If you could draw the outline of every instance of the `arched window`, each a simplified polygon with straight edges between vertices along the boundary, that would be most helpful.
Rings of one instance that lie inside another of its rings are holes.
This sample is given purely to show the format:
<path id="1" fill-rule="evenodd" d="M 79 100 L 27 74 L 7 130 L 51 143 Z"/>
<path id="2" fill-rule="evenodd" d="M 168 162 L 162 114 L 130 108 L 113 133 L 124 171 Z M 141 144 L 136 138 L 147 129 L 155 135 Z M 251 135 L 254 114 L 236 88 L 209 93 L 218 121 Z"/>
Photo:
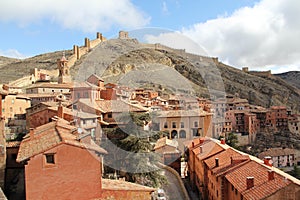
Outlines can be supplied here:
<path id="1" fill-rule="evenodd" d="M 175 130 L 174 129 L 171 133 L 172 140 L 173 138 L 177 138 L 178 136 L 177 137 L 178 132 Z"/>
<path id="2" fill-rule="evenodd" d="M 180 130 L 179 134 L 179 138 L 186 138 L 186 131 L 184 130 Z"/>

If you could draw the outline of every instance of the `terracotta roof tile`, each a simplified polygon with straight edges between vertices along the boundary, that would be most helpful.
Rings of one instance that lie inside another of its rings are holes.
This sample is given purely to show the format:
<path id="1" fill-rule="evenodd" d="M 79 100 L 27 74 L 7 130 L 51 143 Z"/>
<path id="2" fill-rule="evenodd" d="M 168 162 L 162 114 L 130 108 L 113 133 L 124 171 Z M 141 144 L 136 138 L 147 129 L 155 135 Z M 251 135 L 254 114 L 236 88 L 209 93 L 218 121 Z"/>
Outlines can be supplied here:
<path id="1" fill-rule="evenodd" d="M 10 148 L 11 146 L 11 148 L 15 147 L 19 147 L 21 142 L 22 141 L 9 141 L 11 142 L 6 142 L 6 147 Z"/>
<path id="2" fill-rule="evenodd" d="M 197 138 L 191 141 L 194 142 L 194 147 L 191 147 L 193 146 L 189 144 L 189 147 L 197 157 L 200 160 L 202 160 L 210 156 L 220 152 L 228 148 L 229 148 L 229 146 L 220 144 L 220 141 L 218 140 L 206 137 L 204 138 Z M 201 151 L 200 146 L 202 146 L 202 154 Z"/>
<path id="3" fill-rule="evenodd" d="M 212 170 L 213 173 L 220 173 L 225 170 L 227 170 L 231 167 L 234 167 L 234 163 L 235 161 L 237 165 L 240 162 L 247 161 L 245 160 L 250 160 L 249 156 L 243 155 L 240 154 L 240 153 L 235 150 L 231 148 L 229 148 L 205 160 L 204 161 L 208 167 L 208 168 Z M 219 165 L 217 168 L 216 165 L 216 158 L 218 158 Z"/>
<path id="4" fill-rule="evenodd" d="M 196 116 L 200 116 L 198 117 L 203 116 L 210 115 L 212 114 L 207 112 L 200 109 L 197 109 L 193 110 L 173 110 L 165 111 L 161 111 L 158 113 L 159 115 L 158 117 L 162 118 L 169 117 L 183 117 Z"/>
<path id="5" fill-rule="evenodd" d="M 167 145 L 170 146 L 177 148 L 178 146 L 178 142 L 175 140 L 171 140 L 166 137 L 162 137 L 164 138 L 160 138 L 159 141 L 158 139 L 155 145 L 154 150 L 155 150 Z"/>
<path id="6" fill-rule="evenodd" d="M 258 155 L 259 158 L 262 159 L 266 156 L 272 156 L 270 157 L 278 156 L 289 155 L 294 154 L 296 153 L 294 149 L 286 148 L 272 148 L 268 149 L 269 150 L 263 152 Z"/>
<path id="7" fill-rule="evenodd" d="M 107 112 L 143 112 L 147 111 L 147 109 L 141 106 L 132 104 L 119 100 L 98 100 L 100 101 L 96 101 L 97 105 L 103 110 Z"/>
<path id="8" fill-rule="evenodd" d="M 279 173 L 274 173 L 274 180 L 268 180 L 268 172 L 269 168 L 255 161 L 250 161 L 244 165 L 239 167 L 225 175 L 226 179 L 243 195 L 245 199 L 262 199 L 270 195 L 292 183 L 291 181 L 287 179 L 283 176 L 278 174 Z M 246 181 L 247 177 L 254 177 L 254 187 L 247 189 Z"/>
<path id="9" fill-rule="evenodd" d="M 148 192 L 154 191 L 157 189 L 141 185 L 129 182 L 121 180 L 120 180 L 102 179 L 102 189 L 105 190 L 115 190 L 138 191 L 150 191 Z"/>
<path id="10" fill-rule="evenodd" d="M 71 145 L 82 148 L 85 148 L 96 151 L 100 153 L 107 153 L 105 150 L 98 146 L 94 143 L 88 144 L 83 144 L 77 140 L 77 128 L 73 126 L 69 125 L 69 123 L 62 119 L 57 119 L 57 121 L 54 121 L 36 128 L 34 131 L 34 136 L 32 139 L 30 136 L 26 135 L 20 145 L 18 155 L 16 160 L 19 162 L 29 159 L 31 157 L 44 152 L 62 143 Z"/>

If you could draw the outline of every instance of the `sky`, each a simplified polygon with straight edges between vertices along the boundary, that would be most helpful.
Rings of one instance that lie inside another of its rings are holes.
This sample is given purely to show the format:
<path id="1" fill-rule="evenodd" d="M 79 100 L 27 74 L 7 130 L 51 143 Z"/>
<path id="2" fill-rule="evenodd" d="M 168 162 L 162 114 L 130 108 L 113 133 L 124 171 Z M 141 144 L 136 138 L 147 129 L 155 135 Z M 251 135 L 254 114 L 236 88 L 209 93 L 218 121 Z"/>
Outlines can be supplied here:
<path id="1" fill-rule="evenodd" d="M 24 58 L 55 51 L 72 49 L 73 44 L 83 45 L 85 36 L 93 40 L 96 36 L 96 32 L 100 32 L 107 38 L 114 38 L 120 30 L 125 30 L 134 36 L 135 30 L 144 30 L 143 38 L 138 38 L 141 42 L 157 43 L 157 42 L 171 46 L 175 48 L 180 48 L 192 53 L 203 54 L 214 57 L 218 57 L 220 61 L 240 69 L 245 66 L 253 70 L 272 70 L 272 73 L 279 73 L 289 71 L 300 71 L 300 0 L 166 0 L 53 0 L 0 0 L 0 55 L 8 57 Z M 197 47 L 202 50 L 198 51 Z"/>

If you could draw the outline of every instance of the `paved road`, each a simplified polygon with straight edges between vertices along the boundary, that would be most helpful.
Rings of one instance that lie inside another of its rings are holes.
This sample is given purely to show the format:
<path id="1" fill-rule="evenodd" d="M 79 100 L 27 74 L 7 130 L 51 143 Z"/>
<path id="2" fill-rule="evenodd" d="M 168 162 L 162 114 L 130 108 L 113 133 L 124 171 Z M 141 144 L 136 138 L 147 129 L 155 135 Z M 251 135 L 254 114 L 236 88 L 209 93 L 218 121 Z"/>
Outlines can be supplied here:
<path id="1" fill-rule="evenodd" d="M 182 191 L 179 183 L 178 180 L 175 175 L 168 171 L 169 170 L 164 169 L 164 174 L 168 180 L 169 184 L 162 187 L 165 191 L 167 196 L 168 196 L 168 200 L 184 200 L 184 195 Z"/>

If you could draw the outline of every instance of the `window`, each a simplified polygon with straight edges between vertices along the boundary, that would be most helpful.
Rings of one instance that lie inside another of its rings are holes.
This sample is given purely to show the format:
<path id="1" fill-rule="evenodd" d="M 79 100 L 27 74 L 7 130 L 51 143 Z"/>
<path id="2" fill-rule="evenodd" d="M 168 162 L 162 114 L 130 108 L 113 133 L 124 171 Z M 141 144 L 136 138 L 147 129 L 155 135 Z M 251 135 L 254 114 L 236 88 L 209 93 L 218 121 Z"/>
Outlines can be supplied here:
<path id="1" fill-rule="evenodd" d="M 196 127 L 197 129 L 198 125 L 198 121 L 195 121 L 194 123 L 194 127 Z"/>
<path id="2" fill-rule="evenodd" d="M 181 122 L 180 125 L 181 128 L 184 128 L 184 122 Z"/>
<path id="3" fill-rule="evenodd" d="M 108 113 L 108 118 L 112 118 L 112 113 Z"/>
<path id="4" fill-rule="evenodd" d="M 199 136 L 198 129 L 194 129 L 196 128 L 192 129 L 192 132 L 193 136 Z"/>
<path id="5" fill-rule="evenodd" d="M 176 128 L 176 122 L 172 122 L 172 128 Z"/>
<path id="6" fill-rule="evenodd" d="M 180 130 L 179 135 L 180 138 L 186 138 L 186 131 L 184 130 Z"/>
<path id="7" fill-rule="evenodd" d="M 168 123 L 166 121 L 164 124 L 164 128 L 168 128 Z"/>
<path id="8" fill-rule="evenodd" d="M 49 164 L 55 164 L 55 161 L 54 154 L 47 154 L 45 155 L 46 161 L 46 163 Z"/>

